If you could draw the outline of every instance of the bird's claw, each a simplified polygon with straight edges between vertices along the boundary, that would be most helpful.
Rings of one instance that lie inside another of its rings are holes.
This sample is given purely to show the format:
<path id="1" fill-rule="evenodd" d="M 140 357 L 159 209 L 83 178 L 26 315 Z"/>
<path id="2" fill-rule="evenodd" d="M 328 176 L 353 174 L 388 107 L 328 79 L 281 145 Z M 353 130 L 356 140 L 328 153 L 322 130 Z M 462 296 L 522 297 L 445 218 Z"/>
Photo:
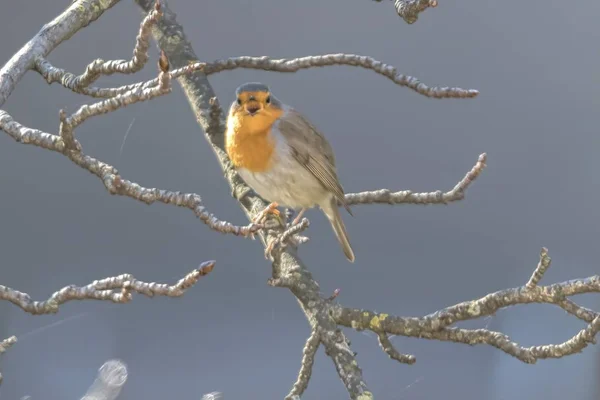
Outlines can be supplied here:
<path id="1" fill-rule="evenodd" d="M 277 208 L 279 203 L 275 202 L 272 202 L 255 217 L 252 221 L 255 225 L 256 224 L 262 225 L 265 221 L 269 215 L 274 215 L 278 221 L 283 227 L 286 224 L 282 220 L 281 212 Z"/>
<path id="2" fill-rule="evenodd" d="M 272 254 L 276 247 L 280 247 L 285 248 L 288 243 L 295 247 L 308 241 L 308 237 L 302 236 L 300 234 L 308 225 L 308 220 L 304 219 L 298 223 L 289 223 L 285 225 L 285 231 L 277 236 L 269 242 L 265 249 L 264 255 L 267 260 L 275 260 Z"/>
<path id="3" fill-rule="evenodd" d="M 269 260 L 273 260 L 272 252 L 273 252 L 277 240 L 275 239 L 271 241 L 266 248 L 264 253 L 265 259 Z"/>

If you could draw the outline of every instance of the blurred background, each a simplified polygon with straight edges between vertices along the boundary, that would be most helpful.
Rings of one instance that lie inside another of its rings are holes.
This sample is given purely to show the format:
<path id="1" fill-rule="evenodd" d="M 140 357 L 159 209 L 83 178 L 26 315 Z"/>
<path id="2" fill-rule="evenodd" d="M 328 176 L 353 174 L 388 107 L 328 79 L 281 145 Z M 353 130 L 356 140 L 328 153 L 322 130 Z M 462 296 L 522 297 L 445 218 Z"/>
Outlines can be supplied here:
<path id="1" fill-rule="evenodd" d="M 523 285 L 535 267 L 541 246 L 548 246 L 553 262 L 544 284 L 598 274 L 596 247 L 600 233 L 598 136 L 600 71 L 598 14 L 600 3 L 584 2 L 568 8 L 563 1 L 507 3 L 489 0 L 440 1 L 438 8 L 425 11 L 416 24 L 409 26 L 394 13 L 393 3 L 362 0 L 229 0 L 170 0 L 171 5 L 202 61 L 241 55 L 291 57 L 342 52 L 370 55 L 430 85 L 472 87 L 482 92 L 475 100 L 429 99 L 369 71 L 350 67 L 327 67 L 287 75 L 242 69 L 210 77 L 223 105 L 229 105 L 236 87 L 247 80 L 267 82 L 277 96 L 306 114 L 326 134 L 336 152 L 341 181 L 348 192 L 382 188 L 428 191 L 452 188 L 475 163 L 480 152 L 488 152 L 488 168 L 470 188 L 464 201 L 446 206 L 355 206 L 355 218 L 344 216 L 357 257 L 355 265 L 346 262 L 322 213 L 309 211 L 311 240 L 299 252 L 326 294 L 341 287 L 340 303 L 406 316 L 418 316 L 501 289 Z M 66 303 L 57 315 L 31 316 L 10 303 L 0 303 L 0 337 L 19 336 L 19 342 L 0 359 L 4 381 L 0 390 L 2 399 L 77 399 L 83 395 L 106 360 L 117 357 L 127 363 L 130 377 L 121 396 L 132 399 L 199 398 L 205 392 L 222 391 L 226 399 L 283 397 L 296 379 L 309 326 L 291 293 L 265 285 L 271 269 L 258 242 L 212 232 L 187 210 L 159 204 L 151 206 L 109 195 L 99 180 L 56 153 L 16 143 L 3 132 L 0 136 L 0 238 L 2 257 L 0 283 L 43 299 L 67 284 L 84 285 L 96 279 L 127 272 L 144 281 L 174 282 L 206 259 L 219 260 L 214 271 L 180 299 L 136 297 L 126 306 L 92 301 Z M 377 398 L 387 400 L 440 398 L 484 399 L 598 399 L 599 347 L 590 346 L 582 354 L 529 366 L 493 348 L 394 337 L 398 350 L 418 357 L 415 366 L 400 365 L 382 353 L 373 334 L 347 331 L 366 380 Z M 200 193 L 208 210 L 235 224 L 247 224 L 178 85 L 172 94 L 88 121 L 76 133 L 86 152 L 116 166 L 124 177 L 145 186 Z M 53 64 L 79 74 L 92 59 L 130 58 L 142 14 L 133 1 L 123 1 L 51 54 Z M 585 326 L 556 307 L 532 305 L 505 310 L 467 326 L 500 330 L 525 346 L 563 342 Z M 46 84 L 36 73 L 28 73 L 3 107 L 24 125 L 57 133 L 59 108 L 72 112 L 92 100 Z M 3 3 L 0 15 L 0 59 L 3 64 L 47 22 L 63 11 L 68 2 L 22 0 Z M 303 399 L 316 400 L 348 398 L 331 361 L 319 349 L 311 382 Z M 154 77 L 158 52 L 153 44 L 149 65 L 137 76 L 103 78 L 98 84 L 108 87 Z M 600 295 L 576 298 L 587 306 L 600 310 Z"/>

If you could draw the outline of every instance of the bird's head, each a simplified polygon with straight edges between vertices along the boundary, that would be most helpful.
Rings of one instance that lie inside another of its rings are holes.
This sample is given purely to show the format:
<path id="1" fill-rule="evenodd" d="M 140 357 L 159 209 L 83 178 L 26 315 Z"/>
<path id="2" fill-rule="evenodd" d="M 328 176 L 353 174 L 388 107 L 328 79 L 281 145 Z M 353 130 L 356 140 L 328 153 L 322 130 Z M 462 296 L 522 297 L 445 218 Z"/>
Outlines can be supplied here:
<path id="1" fill-rule="evenodd" d="M 238 125 L 248 130 L 248 133 L 258 133 L 266 130 L 283 114 L 283 105 L 272 95 L 268 86 L 261 83 L 251 82 L 239 86 L 236 91 L 236 98 L 230 108 L 229 117 L 234 119 Z"/>

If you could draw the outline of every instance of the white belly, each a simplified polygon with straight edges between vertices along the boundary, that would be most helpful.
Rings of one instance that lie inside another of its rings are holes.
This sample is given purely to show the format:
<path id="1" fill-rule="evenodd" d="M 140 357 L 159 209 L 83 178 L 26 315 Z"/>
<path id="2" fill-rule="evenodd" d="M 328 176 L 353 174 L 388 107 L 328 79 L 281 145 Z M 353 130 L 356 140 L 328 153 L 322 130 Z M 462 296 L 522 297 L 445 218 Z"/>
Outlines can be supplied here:
<path id="1" fill-rule="evenodd" d="M 282 206 L 295 209 L 304 208 L 310 208 L 324 202 L 330 195 L 319 181 L 307 170 L 296 161 L 290 153 L 290 149 L 281 136 L 274 130 L 273 134 L 276 141 L 276 148 L 272 166 L 268 171 L 255 173 L 243 168 L 238 169 L 239 174 L 254 191 L 269 202 L 277 202 Z"/>

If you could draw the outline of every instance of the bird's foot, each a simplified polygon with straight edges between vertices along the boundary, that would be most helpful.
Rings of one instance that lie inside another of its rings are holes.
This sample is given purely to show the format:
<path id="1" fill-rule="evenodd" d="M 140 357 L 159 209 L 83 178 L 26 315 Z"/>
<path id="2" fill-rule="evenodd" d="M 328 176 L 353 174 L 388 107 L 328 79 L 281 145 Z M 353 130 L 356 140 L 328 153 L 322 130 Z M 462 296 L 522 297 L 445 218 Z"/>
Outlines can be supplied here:
<path id="1" fill-rule="evenodd" d="M 275 247 L 279 240 L 275 239 L 271 241 L 265 249 L 264 255 L 266 260 L 274 260 L 272 253 Z"/>
<path id="2" fill-rule="evenodd" d="M 269 215 L 274 215 L 281 226 L 285 226 L 285 224 L 282 220 L 281 212 L 277 208 L 279 203 L 275 202 L 272 202 L 255 217 L 252 221 L 255 224 L 263 224 Z"/>
<path id="3" fill-rule="evenodd" d="M 277 247 L 285 248 L 289 244 L 297 248 L 299 245 L 308 241 L 308 237 L 302 236 L 299 234 L 308 228 L 310 222 L 305 218 L 297 223 L 288 224 L 285 231 L 277 236 L 268 243 L 265 250 L 264 255 L 267 260 L 274 261 L 273 252 Z"/>
<path id="4" fill-rule="evenodd" d="M 302 208 L 292 222 L 292 226 L 299 224 L 306 210 L 305 208 Z"/>

